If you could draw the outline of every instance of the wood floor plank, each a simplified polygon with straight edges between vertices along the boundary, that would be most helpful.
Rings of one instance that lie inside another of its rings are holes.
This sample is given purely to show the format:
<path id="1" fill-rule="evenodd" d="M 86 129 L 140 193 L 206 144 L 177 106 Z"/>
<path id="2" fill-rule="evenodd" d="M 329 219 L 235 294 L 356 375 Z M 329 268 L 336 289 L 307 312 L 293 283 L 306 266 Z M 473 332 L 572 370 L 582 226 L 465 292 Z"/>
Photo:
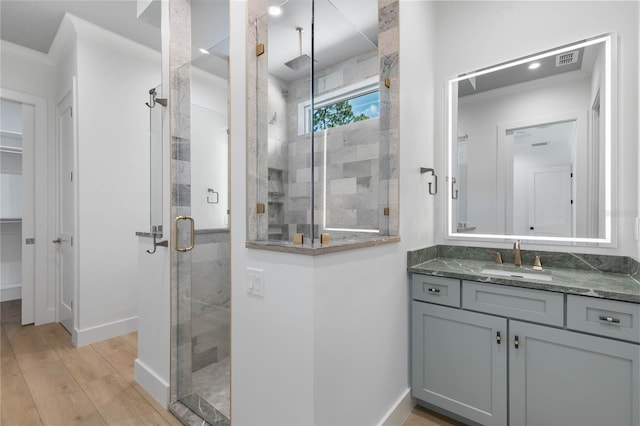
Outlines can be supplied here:
<path id="1" fill-rule="evenodd" d="M 5 331 L 4 326 L 0 326 L 0 358 L 10 357 L 16 359 L 12 349 L 8 338 Z"/>
<path id="2" fill-rule="evenodd" d="M 17 362 L 12 356 L 4 356 L 1 361 L 0 373 L 1 381 L 0 393 L 2 401 L 1 407 L 0 424 L 8 426 L 13 425 L 41 425 L 42 423 L 37 409 L 27 385 Z"/>
<path id="3" fill-rule="evenodd" d="M 156 410 L 119 374 L 115 372 L 114 373 L 92 381 L 81 384 L 83 389 L 102 417 L 109 424 L 113 424 L 127 420 L 153 414 Z"/>
<path id="4" fill-rule="evenodd" d="M 163 407 L 143 388 L 137 382 L 133 382 L 132 385 L 137 392 L 160 414 L 169 425 L 174 426 L 181 426 L 182 424 L 176 417 Z"/>
<path id="5" fill-rule="evenodd" d="M 402 426 L 464 426 L 464 424 L 419 406 L 416 406 L 412 411 L 408 418 L 404 422 Z"/>
<path id="6" fill-rule="evenodd" d="M 39 366 L 23 370 L 23 374 L 42 420 L 45 425 L 95 425 L 106 424 L 87 396 L 60 360 L 46 363 Z"/>
<path id="7" fill-rule="evenodd" d="M 133 332 L 120 336 L 125 342 L 137 350 L 138 348 L 138 334 L 137 332 Z"/>
<path id="8" fill-rule="evenodd" d="M 55 352 L 39 332 L 37 328 L 33 325 L 25 326 L 21 326 L 15 329 L 10 332 L 6 324 L 4 324 L 13 352 L 22 370 L 28 369 L 37 366 L 54 361 L 58 361 L 59 359 Z"/>
<path id="9" fill-rule="evenodd" d="M 134 361 L 137 356 L 137 351 L 125 342 L 122 338 L 117 337 L 115 338 L 92 344 L 91 346 L 119 373 L 129 382 L 134 381 Z"/>

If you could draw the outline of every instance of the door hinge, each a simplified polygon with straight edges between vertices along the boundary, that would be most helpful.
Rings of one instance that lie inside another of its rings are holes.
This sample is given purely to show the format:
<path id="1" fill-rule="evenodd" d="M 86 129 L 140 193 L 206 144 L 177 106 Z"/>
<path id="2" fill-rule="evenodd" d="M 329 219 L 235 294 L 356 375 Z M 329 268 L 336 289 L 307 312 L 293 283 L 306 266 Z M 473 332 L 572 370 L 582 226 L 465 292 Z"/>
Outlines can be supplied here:
<path id="1" fill-rule="evenodd" d="M 573 178 L 573 174 L 571 171 L 570 176 L 572 178 Z"/>
<path id="2" fill-rule="evenodd" d="M 73 312 L 73 301 L 70 301 L 70 307 Z"/>
<path id="3" fill-rule="evenodd" d="M 573 206 L 574 201 L 572 200 L 570 202 Z"/>
<path id="4" fill-rule="evenodd" d="M 70 117 L 73 117 L 73 109 L 71 106 L 70 111 Z"/>
<path id="5" fill-rule="evenodd" d="M 73 173 L 71 170 L 70 175 L 70 181 L 73 182 Z"/>
<path id="6" fill-rule="evenodd" d="M 73 246 L 73 236 L 71 236 L 70 239 L 70 246 L 74 247 Z"/>

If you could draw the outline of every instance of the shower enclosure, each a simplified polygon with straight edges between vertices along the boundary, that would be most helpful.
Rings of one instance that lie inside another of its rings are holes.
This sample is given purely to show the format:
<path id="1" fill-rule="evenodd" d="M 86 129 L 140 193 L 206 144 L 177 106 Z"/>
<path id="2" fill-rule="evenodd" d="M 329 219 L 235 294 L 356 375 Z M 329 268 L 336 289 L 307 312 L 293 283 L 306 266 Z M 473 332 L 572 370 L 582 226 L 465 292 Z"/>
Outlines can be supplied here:
<path id="1" fill-rule="evenodd" d="M 172 315 L 171 410 L 182 419 L 190 423 L 202 420 L 214 425 L 228 425 L 230 421 L 230 243 L 228 212 L 229 189 L 228 178 L 228 23 L 229 1 L 176 0 L 172 2 L 171 53 L 171 180 L 172 254 Z"/>

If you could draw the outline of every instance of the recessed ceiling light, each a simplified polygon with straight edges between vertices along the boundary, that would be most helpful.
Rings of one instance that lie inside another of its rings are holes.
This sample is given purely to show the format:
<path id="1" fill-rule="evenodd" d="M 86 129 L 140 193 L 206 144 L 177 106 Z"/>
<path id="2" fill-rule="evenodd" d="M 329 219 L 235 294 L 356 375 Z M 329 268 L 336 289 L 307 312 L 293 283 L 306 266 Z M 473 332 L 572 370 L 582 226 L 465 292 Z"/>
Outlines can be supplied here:
<path id="1" fill-rule="evenodd" d="M 268 11 L 269 15 L 274 16 L 280 16 L 282 13 L 282 8 L 276 5 L 271 5 L 273 6 L 269 6 Z"/>
<path id="2" fill-rule="evenodd" d="M 199 48 L 199 51 L 203 54 L 207 54 L 207 55 L 211 53 L 207 50 L 203 48 Z"/>
<path id="3" fill-rule="evenodd" d="M 540 67 L 542 65 L 538 62 L 532 62 L 528 67 L 528 69 L 533 70 L 534 70 Z"/>

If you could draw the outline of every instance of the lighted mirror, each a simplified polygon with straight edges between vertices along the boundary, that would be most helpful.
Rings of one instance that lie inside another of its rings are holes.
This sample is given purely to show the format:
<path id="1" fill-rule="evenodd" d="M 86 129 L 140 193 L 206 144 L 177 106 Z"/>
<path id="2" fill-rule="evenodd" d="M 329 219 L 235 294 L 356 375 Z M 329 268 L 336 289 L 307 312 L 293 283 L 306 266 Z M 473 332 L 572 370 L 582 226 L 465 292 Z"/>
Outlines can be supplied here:
<path id="1" fill-rule="evenodd" d="M 396 154 L 398 114 L 391 112 L 398 109 L 398 69 L 397 16 L 397 2 L 391 2 L 380 8 L 378 2 L 367 0 L 290 0 L 265 3 L 253 2 L 256 52 L 255 70 L 255 95 L 250 94 L 248 113 L 253 114 L 251 95 L 256 97 L 256 118 L 248 124 L 249 177 L 248 194 L 249 216 L 248 237 L 249 241 L 292 242 L 294 234 L 303 234 L 305 245 L 321 245 L 320 234 L 329 234 L 332 242 L 397 234 L 397 195 L 397 166 Z"/>
<path id="2" fill-rule="evenodd" d="M 448 237 L 463 239 L 521 239 L 530 241 L 555 242 L 610 243 L 612 232 L 611 208 L 612 204 L 612 72 L 612 35 L 604 35 L 476 71 L 468 72 L 448 81 Z"/>

